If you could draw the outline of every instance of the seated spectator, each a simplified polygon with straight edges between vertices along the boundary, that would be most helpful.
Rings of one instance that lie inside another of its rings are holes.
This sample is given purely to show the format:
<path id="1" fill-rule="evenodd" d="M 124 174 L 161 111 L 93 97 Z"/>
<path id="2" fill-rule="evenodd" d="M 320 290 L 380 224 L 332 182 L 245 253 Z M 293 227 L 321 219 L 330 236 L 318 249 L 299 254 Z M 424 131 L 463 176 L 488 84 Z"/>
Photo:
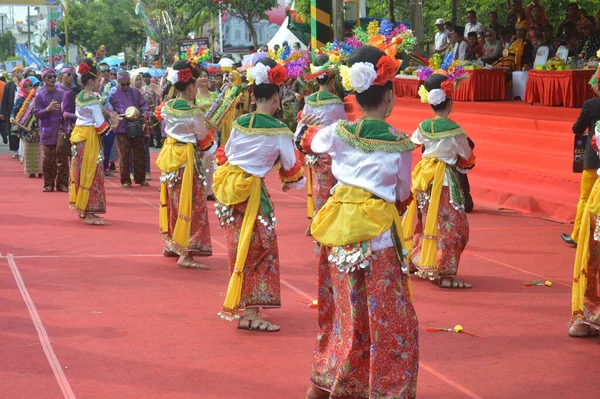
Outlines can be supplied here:
<path id="1" fill-rule="evenodd" d="M 495 11 L 491 11 L 488 13 L 488 17 L 489 23 L 488 28 L 489 28 L 493 29 L 496 33 L 500 33 L 502 31 L 503 27 L 503 26 L 499 24 L 498 19 L 498 13 Z"/>
<path id="2" fill-rule="evenodd" d="M 592 57 L 595 57 L 597 52 L 600 48 L 600 34 L 594 28 L 594 23 L 591 18 L 582 16 L 580 22 L 582 34 L 579 41 L 578 56 L 581 58 L 588 59 Z"/>
<path id="3" fill-rule="evenodd" d="M 468 21 L 465 26 L 465 34 L 471 33 L 472 32 L 477 33 L 484 30 L 484 28 L 482 24 L 477 21 L 477 16 L 475 11 L 474 10 L 470 10 L 467 14 L 467 21 Z"/>
<path id="4" fill-rule="evenodd" d="M 532 0 L 525 8 L 526 16 L 530 21 L 533 17 L 533 8 L 535 7 L 539 7 L 541 11 L 541 16 L 542 18 L 546 18 L 546 12 L 545 8 L 541 5 L 539 0 Z"/>
<path id="5" fill-rule="evenodd" d="M 453 32 L 453 25 L 451 21 L 447 21 L 445 22 L 445 26 L 446 32 L 447 30 L 449 34 Z"/>
<path id="6" fill-rule="evenodd" d="M 521 3 L 517 0 L 513 0 L 511 3 L 511 8 L 507 16 L 506 23 L 506 27 L 510 28 L 515 29 L 517 25 L 528 19 L 525 12 L 521 5 Z"/>
<path id="7" fill-rule="evenodd" d="M 570 3 L 567 7 L 566 15 L 565 17 L 559 26 L 558 31 L 561 35 L 564 30 L 566 24 L 568 23 L 572 24 L 574 30 L 576 29 L 579 18 L 579 6 L 575 3 Z"/>
<path id="8" fill-rule="evenodd" d="M 467 42 L 464 39 L 464 27 L 456 26 L 454 30 L 450 36 L 451 36 L 452 51 L 454 55 L 454 60 L 458 60 L 463 61 L 465 60 L 466 52 L 469 46 Z"/>
<path id="9" fill-rule="evenodd" d="M 529 70 L 533 64 L 533 46 L 527 39 L 528 27 L 526 22 L 523 22 L 517 26 L 516 38 L 510 45 L 508 49 L 504 51 L 505 56 L 499 59 L 494 65 L 498 67 L 506 67 L 510 72 L 514 71 Z"/>
<path id="10" fill-rule="evenodd" d="M 541 30 L 542 25 L 548 25 L 550 24 L 549 20 L 545 17 L 543 16 L 542 11 L 543 13 L 541 6 L 537 5 L 537 6 L 532 7 L 532 16 L 529 20 L 529 23 L 532 29 L 536 27 L 540 27 Z"/>
<path id="11" fill-rule="evenodd" d="M 508 49 L 511 43 L 515 40 L 514 29 L 513 29 L 509 27 L 504 27 L 501 32 L 500 36 L 501 44 L 503 49 Z"/>
<path id="12" fill-rule="evenodd" d="M 486 44 L 485 43 L 485 32 L 483 31 L 479 32 L 478 31 L 477 36 L 478 42 L 482 45 Z"/>
<path id="13" fill-rule="evenodd" d="M 549 54 L 549 58 L 553 57 L 556 53 L 557 48 L 560 46 L 560 41 L 556 38 L 553 37 L 553 29 L 551 25 L 544 25 L 542 28 L 543 45 L 548 46 L 550 50 Z"/>
<path id="14" fill-rule="evenodd" d="M 541 26 L 534 26 L 530 31 L 530 36 L 529 38 L 532 44 L 534 54 L 538 54 L 537 53 L 538 48 L 544 45 L 543 39 L 543 35 Z"/>
<path id="15" fill-rule="evenodd" d="M 483 53 L 483 45 L 478 42 L 477 32 L 469 32 L 467 35 L 468 48 L 467 48 L 465 56 L 465 60 L 470 61 L 476 61 Z"/>
<path id="16" fill-rule="evenodd" d="M 502 50 L 503 50 L 501 41 L 497 37 L 496 32 L 492 29 L 487 29 L 485 32 L 485 43 L 483 47 L 483 54 L 479 59 L 487 64 L 492 64 L 499 59 L 502 55 Z"/>

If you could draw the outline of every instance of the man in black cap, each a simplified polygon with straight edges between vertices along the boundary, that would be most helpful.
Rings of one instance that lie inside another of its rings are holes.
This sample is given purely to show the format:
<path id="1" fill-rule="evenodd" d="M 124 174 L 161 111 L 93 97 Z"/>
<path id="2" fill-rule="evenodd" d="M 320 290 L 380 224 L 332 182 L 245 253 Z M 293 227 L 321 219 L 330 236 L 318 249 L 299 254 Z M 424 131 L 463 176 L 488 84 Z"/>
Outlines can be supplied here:
<path id="1" fill-rule="evenodd" d="M 477 32 L 469 32 L 467 36 L 468 48 L 465 55 L 465 60 L 471 61 L 475 61 L 482 55 L 483 51 L 483 45 L 478 41 Z"/>

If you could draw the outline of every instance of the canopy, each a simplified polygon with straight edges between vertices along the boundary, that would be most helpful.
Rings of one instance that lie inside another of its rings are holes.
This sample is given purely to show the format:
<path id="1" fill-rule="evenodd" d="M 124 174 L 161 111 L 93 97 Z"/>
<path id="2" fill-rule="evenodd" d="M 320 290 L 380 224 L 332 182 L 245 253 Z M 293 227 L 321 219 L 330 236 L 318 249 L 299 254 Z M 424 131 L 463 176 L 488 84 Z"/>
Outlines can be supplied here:
<path id="1" fill-rule="evenodd" d="M 118 66 L 125 61 L 122 59 L 116 56 L 109 56 L 111 57 L 107 57 L 100 61 L 101 63 L 105 63 L 109 66 L 111 67 Z"/>
<path id="2" fill-rule="evenodd" d="M 234 65 L 234 61 L 228 58 L 221 58 L 221 59 L 218 64 L 221 66 L 222 70 L 227 71 L 232 69 Z"/>
<path id="3" fill-rule="evenodd" d="M 268 47 L 272 49 L 276 45 L 282 46 L 283 41 L 287 41 L 291 47 L 295 42 L 299 42 L 302 50 L 306 50 L 307 48 L 304 42 L 297 36 L 293 32 L 288 29 L 289 17 L 288 15 L 282 25 L 272 39 L 267 43 Z"/>
<path id="4" fill-rule="evenodd" d="M 150 68 L 147 72 L 153 77 L 158 78 L 156 77 L 161 77 L 165 76 L 166 72 L 162 69 L 156 68 Z"/>

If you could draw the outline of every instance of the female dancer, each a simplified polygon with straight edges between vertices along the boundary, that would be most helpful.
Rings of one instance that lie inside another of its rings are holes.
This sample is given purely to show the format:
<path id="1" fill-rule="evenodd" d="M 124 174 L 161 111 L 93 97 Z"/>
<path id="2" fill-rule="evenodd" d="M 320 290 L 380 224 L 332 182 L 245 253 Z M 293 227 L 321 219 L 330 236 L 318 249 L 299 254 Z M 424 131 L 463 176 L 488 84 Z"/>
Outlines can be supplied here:
<path id="1" fill-rule="evenodd" d="M 209 75 L 207 70 L 203 68 L 199 68 L 199 76 L 196 82 L 198 93 L 196 97 L 196 103 L 201 110 L 203 115 L 205 115 L 209 108 L 214 104 L 218 97 L 217 93 L 208 89 L 209 79 Z M 214 154 L 205 153 L 204 156 L 203 163 L 208 171 L 206 174 L 207 178 L 206 180 L 207 184 L 206 189 L 208 199 L 213 201 L 215 200 L 212 188 L 214 171 L 215 169 Z M 209 135 L 212 135 L 215 141 L 218 137 L 215 130 L 209 130 Z"/>
<path id="2" fill-rule="evenodd" d="M 225 146 L 232 132 L 232 127 L 233 123 L 238 116 L 237 101 L 236 101 L 242 92 L 242 81 L 240 73 L 237 71 L 231 71 L 230 76 L 230 84 L 225 93 L 223 98 L 233 101 L 233 106 L 229 110 L 223 121 L 220 136 L 219 146 Z"/>
<path id="3" fill-rule="evenodd" d="M 329 126 L 339 120 L 348 120 L 343 103 L 340 98 L 333 94 L 334 89 L 337 66 L 330 63 L 328 55 L 319 55 L 311 69 L 312 73 L 307 79 L 315 78 L 319 86 L 319 90 L 307 97 L 302 113 L 304 115 L 313 115 L 319 118 L 321 126 Z M 327 154 L 320 154 L 316 155 L 307 155 L 305 159 L 308 169 L 308 226 L 305 234 L 310 236 L 310 226 L 312 219 L 325 203 L 331 195 L 331 190 L 337 182 L 331 171 L 331 157 Z"/>
<path id="4" fill-rule="evenodd" d="M 24 172 L 31 178 L 42 177 L 42 148 L 40 144 L 40 137 L 37 122 L 34 113 L 34 99 L 36 91 L 36 87 L 40 84 L 39 80 L 34 77 L 30 77 L 22 80 L 20 83 L 16 101 L 12 110 L 10 123 L 18 127 L 18 134 L 23 145 Z"/>
<path id="5" fill-rule="evenodd" d="M 208 132 L 200 109 L 194 105 L 197 93 L 196 80 L 200 74 L 187 60 L 178 60 L 167 76 L 178 94 L 178 98 L 170 100 L 159 109 L 167 137 L 156 162 L 161 171 L 160 216 L 160 231 L 165 239 L 165 247 L 162 254 L 166 257 L 179 257 L 177 263 L 179 267 L 208 270 L 209 267 L 194 260 L 192 256 L 212 256 L 212 251 L 206 197 L 206 169 L 202 162 L 202 152 L 213 149 L 213 137 Z"/>
<path id="6" fill-rule="evenodd" d="M 471 288 L 471 285 L 456 279 L 460 257 L 468 241 L 469 227 L 464 207 L 465 199 L 459 175 L 474 166 L 474 159 L 467 135 L 460 127 L 448 117 L 452 109 L 452 98 L 454 83 L 442 74 L 432 74 L 419 91 L 423 101 L 430 104 L 435 114 L 435 118 L 426 120 L 420 124 L 411 137 L 413 143 L 424 146 L 423 157 L 412 173 L 414 198 L 403 221 L 404 234 L 407 248 L 412 251 L 409 257 L 413 268 L 418 276 L 430 280 L 441 288 Z"/>
<path id="7" fill-rule="evenodd" d="M 230 320 L 237 319 L 243 313 L 238 325 L 240 329 L 268 332 L 279 331 L 280 327 L 265 320 L 258 314 L 258 308 L 277 308 L 281 307 L 279 261 L 277 239 L 274 228 L 276 223 L 273 207 L 263 179 L 279 160 L 281 166 L 279 170 L 280 178 L 283 183 L 282 189 L 286 191 L 293 187 L 302 188 L 304 184 L 303 169 L 295 154 L 292 133 L 285 124 L 272 117 L 279 107 L 279 88 L 287 81 L 287 71 L 270 58 L 262 58 L 248 73 L 254 85 L 253 95 L 257 106 L 257 111 L 240 117 L 234 122 L 232 132 L 223 153 L 217 151 L 217 161 L 220 166 L 216 169 L 213 188 L 217 201 L 216 212 L 225 231 L 229 255 L 231 278 L 220 317 Z"/>
<path id="8" fill-rule="evenodd" d="M 85 223 L 89 225 L 111 225 L 97 215 L 106 213 L 105 191 L 104 186 L 103 149 L 101 135 L 107 132 L 111 126 L 107 122 L 100 102 L 96 94 L 100 88 L 100 80 L 93 60 L 87 58 L 79 65 L 78 72 L 84 89 L 76 96 L 76 112 L 77 120 L 70 139 L 73 153 L 71 170 L 70 206 L 78 216 L 84 219 Z M 114 112 L 111 116 L 111 124 L 115 126 L 118 122 L 118 118 Z"/>
<path id="9" fill-rule="evenodd" d="M 313 220 L 311 231 L 316 241 L 320 243 L 319 264 L 319 333 L 313 360 L 312 385 L 307 393 L 306 398 L 416 398 L 418 363 L 418 321 L 412 302 L 407 265 L 403 262 L 402 237 L 399 212 L 405 205 L 401 202 L 410 197 L 411 152 L 415 147 L 409 138 L 384 121 L 392 112 L 395 101 L 393 81 L 400 62 L 373 46 L 362 46 L 353 52 L 348 61 L 350 68 L 342 67 L 341 72 L 347 90 L 354 90 L 364 114 L 357 122 L 340 121 L 320 130 L 306 126 L 316 122 L 307 114 L 300 123 L 298 139 L 305 151 L 319 154 L 326 153 L 332 157 L 332 172 L 338 182 L 332 195 Z"/>
<path id="10" fill-rule="evenodd" d="M 589 199 L 583 211 L 581 226 L 577 243 L 578 243 L 574 268 L 574 279 L 572 291 L 572 315 L 569 335 L 575 337 L 600 336 L 600 221 L 600 178 L 593 186 Z M 598 153 L 597 143 L 600 139 L 600 122 L 596 122 L 595 136 L 592 140 L 592 145 Z"/>

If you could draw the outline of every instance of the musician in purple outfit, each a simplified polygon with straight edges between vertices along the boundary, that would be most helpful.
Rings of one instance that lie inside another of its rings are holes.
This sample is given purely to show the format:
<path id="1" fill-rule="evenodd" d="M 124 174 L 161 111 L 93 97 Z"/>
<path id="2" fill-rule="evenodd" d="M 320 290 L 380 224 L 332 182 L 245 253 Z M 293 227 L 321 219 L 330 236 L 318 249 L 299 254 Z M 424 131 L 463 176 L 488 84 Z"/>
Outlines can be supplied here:
<path id="1" fill-rule="evenodd" d="M 50 68 L 42 71 L 42 76 L 44 87 L 35 95 L 35 109 L 34 114 L 38 121 L 40 132 L 40 142 L 42 146 L 43 158 L 43 163 L 42 167 L 44 180 L 43 192 L 53 192 L 55 187 L 58 192 L 68 192 L 69 182 L 69 171 L 68 156 L 58 155 L 56 151 L 58 136 L 62 121 L 61 105 L 65 92 L 57 87 L 57 74 L 54 69 Z"/>

